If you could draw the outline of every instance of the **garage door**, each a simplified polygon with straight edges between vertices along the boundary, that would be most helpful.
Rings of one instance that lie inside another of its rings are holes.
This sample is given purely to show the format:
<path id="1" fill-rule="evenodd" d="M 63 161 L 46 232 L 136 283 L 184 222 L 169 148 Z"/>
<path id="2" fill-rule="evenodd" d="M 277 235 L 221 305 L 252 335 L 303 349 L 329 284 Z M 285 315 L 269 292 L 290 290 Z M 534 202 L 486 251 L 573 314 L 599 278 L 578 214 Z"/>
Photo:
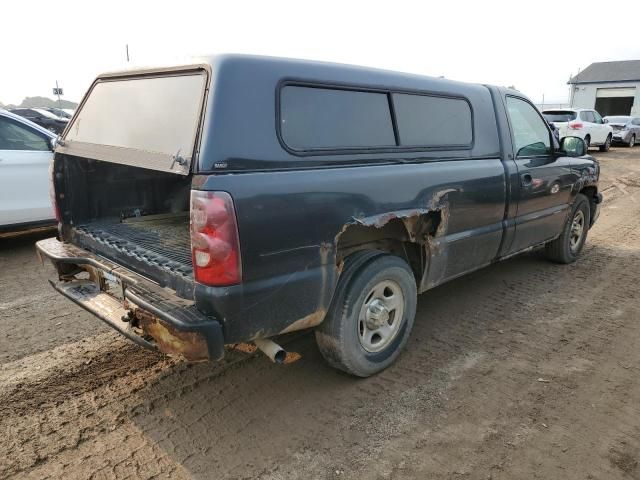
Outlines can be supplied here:
<path id="1" fill-rule="evenodd" d="M 624 87 L 626 88 L 598 88 L 597 91 L 596 97 L 599 98 L 627 97 L 635 97 L 635 87 L 628 87 L 630 88 Z"/>
<path id="2" fill-rule="evenodd" d="M 603 116 L 614 115 L 630 115 L 634 103 L 635 91 L 635 87 L 621 87 L 619 88 L 597 88 L 595 109 Z"/>

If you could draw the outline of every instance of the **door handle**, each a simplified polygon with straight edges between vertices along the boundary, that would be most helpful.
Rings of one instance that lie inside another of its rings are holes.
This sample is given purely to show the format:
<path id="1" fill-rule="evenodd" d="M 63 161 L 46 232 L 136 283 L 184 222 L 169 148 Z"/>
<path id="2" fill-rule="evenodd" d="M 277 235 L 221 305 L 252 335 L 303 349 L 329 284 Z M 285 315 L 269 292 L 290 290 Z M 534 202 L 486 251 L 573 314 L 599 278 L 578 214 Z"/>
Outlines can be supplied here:
<path id="1" fill-rule="evenodd" d="M 533 179 L 532 175 L 528 173 L 526 173 L 521 175 L 521 186 L 524 187 L 528 187 L 532 185 Z"/>

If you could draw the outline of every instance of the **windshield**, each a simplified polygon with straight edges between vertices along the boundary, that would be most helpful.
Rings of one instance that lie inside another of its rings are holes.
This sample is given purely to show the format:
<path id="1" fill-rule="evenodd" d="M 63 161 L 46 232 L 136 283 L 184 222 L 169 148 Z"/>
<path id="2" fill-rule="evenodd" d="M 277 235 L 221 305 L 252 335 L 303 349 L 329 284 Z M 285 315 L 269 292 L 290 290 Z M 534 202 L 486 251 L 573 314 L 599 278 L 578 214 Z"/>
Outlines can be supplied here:
<path id="1" fill-rule="evenodd" d="M 605 117 L 608 121 L 610 123 L 615 123 L 624 124 L 628 123 L 631 119 L 631 117 L 625 116 L 608 116 L 610 117 Z"/>
<path id="2" fill-rule="evenodd" d="M 542 113 L 546 120 L 550 122 L 568 122 L 576 119 L 577 117 L 576 112 L 570 111 L 546 111 Z"/>
<path id="3" fill-rule="evenodd" d="M 59 119 L 59 117 L 48 111 L 43 109 L 36 108 L 32 109 L 39 114 L 45 117 L 52 119 Z"/>
<path id="4" fill-rule="evenodd" d="M 69 114 L 61 109 L 53 108 L 49 109 L 49 111 L 55 115 L 63 119 L 69 119 L 72 117 Z"/>

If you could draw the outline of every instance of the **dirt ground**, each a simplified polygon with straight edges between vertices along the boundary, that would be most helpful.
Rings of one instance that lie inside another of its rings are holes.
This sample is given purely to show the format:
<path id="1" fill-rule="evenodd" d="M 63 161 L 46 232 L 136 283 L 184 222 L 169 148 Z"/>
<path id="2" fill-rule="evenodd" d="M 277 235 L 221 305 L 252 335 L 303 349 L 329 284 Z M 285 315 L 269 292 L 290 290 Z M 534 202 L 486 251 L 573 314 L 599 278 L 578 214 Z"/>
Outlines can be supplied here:
<path id="1" fill-rule="evenodd" d="M 421 295 L 415 327 L 408 346 L 395 365 L 375 377 L 359 381 L 325 366 L 308 332 L 287 338 L 287 348 L 302 355 L 301 361 L 285 366 L 275 366 L 261 356 L 231 352 L 222 363 L 187 365 L 139 348 L 106 328 L 100 322 L 53 292 L 46 281 L 52 269 L 39 266 L 33 248 L 34 236 L 0 242 L 0 478 L 126 478 L 393 479 L 397 478 L 508 479 L 640 479 L 640 295 L 640 149 L 616 148 L 606 154 L 592 151 L 602 162 L 602 187 L 606 199 L 600 220 L 590 233 L 582 258 L 571 267 L 548 263 L 536 252 L 505 261 Z"/>

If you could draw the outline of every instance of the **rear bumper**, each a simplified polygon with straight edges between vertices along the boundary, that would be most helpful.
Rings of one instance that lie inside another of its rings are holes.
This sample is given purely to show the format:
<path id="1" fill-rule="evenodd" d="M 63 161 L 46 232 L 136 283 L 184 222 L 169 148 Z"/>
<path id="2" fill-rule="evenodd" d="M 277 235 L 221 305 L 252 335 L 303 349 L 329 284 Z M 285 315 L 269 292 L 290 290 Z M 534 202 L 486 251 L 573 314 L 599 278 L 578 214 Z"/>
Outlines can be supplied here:
<path id="1" fill-rule="evenodd" d="M 628 143 L 630 140 L 632 131 L 628 130 L 626 131 L 614 131 L 612 138 L 613 143 Z"/>
<path id="2" fill-rule="evenodd" d="M 53 288 L 83 308 L 92 313 L 123 335 L 142 346 L 159 350 L 167 354 L 180 356 L 192 361 L 221 359 L 224 355 L 224 337 L 221 325 L 216 319 L 203 314 L 196 309 L 193 301 L 186 300 L 144 278 L 112 262 L 73 245 L 51 238 L 35 243 L 40 259 L 49 258 L 56 267 L 59 277 L 57 282 L 51 281 Z"/>

